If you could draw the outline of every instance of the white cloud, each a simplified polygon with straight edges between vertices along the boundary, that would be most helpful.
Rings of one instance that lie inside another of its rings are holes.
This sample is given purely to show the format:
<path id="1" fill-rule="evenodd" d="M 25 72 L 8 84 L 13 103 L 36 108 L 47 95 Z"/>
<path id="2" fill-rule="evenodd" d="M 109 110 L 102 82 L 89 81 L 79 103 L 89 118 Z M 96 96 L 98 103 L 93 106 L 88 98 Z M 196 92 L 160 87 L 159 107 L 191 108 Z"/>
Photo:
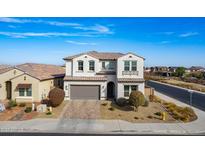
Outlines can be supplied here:
<path id="1" fill-rule="evenodd" d="M 12 25 L 8 25 L 9 28 L 17 28 L 17 26 Z"/>
<path id="2" fill-rule="evenodd" d="M 1 17 L 0 20 L 0 22 L 13 23 L 41 23 L 50 25 L 59 26 L 81 26 L 81 24 L 76 23 L 72 23 L 62 22 L 54 21 L 38 20 L 29 20 L 25 19 L 9 18 Z"/>
<path id="3" fill-rule="evenodd" d="M 98 45 L 96 43 L 92 43 L 84 42 L 80 42 L 69 40 L 66 41 L 66 42 L 71 44 L 80 45 Z"/>
<path id="4" fill-rule="evenodd" d="M 1 32 L 0 36 L 1 35 L 4 35 L 17 38 L 24 38 L 30 36 L 76 36 L 93 37 L 97 37 L 103 35 L 108 35 L 113 34 L 113 33 L 108 26 L 100 25 L 101 24 L 96 24 L 93 26 L 87 26 L 77 23 L 62 22 L 56 21 L 38 20 L 34 19 L 30 19 L 14 18 L 6 18 L 0 17 L 0 22 L 13 23 L 17 23 L 21 24 L 26 23 L 34 23 L 38 24 L 38 23 L 50 25 L 57 26 L 61 26 L 67 27 L 65 26 L 71 27 L 75 29 L 81 30 L 82 31 L 71 33 L 72 34 L 68 33 L 17 33 L 5 32 Z M 14 26 L 10 26 L 10 28 L 14 28 Z"/>
<path id="5" fill-rule="evenodd" d="M 24 23 L 29 21 L 27 20 L 21 20 L 23 19 L 19 20 L 21 19 L 12 18 L 0 17 L 0 22 L 13 23 Z"/>
<path id="6" fill-rule="evenodd" d="M 80 24 L 76 23 L 67 23 L 63 22 L 51 21 L 47 21 L 49 22 L 44 22 L 51 25 L 60 26 L 80 26 Z"/>
<path id="7" fill-rule="evenodd" d="M 180 33 L 179 37 L 189 37 L 197 35 L 199 35 L 199 33 L 197 32 L 189 32 L 181 34 Z"/>
<path id="8" fill-rule="evenodd" d="M 8 36 L 14 38 L 19 38 L 34 37 L 50 37 L 65 36 L 90 36 L 86 34 L 74 33 L 67 33 L 51 32 L 42 33 L 30 32 L 21 33 L 11 32 L 0 32 L 0 35 Z"/>
<path id="9" fill-rule="evenodd" d="M 83 26 L 78 26 L 73 28 L 78 29 L 80 29 L 86 31 L 94 31 L 99 33 L 108 34 L 112 34 L 113 32 L 109 29 L 110 28 L 102 25 L 97 24 L 94 26 L 87 26 L 89 27 Z"/>

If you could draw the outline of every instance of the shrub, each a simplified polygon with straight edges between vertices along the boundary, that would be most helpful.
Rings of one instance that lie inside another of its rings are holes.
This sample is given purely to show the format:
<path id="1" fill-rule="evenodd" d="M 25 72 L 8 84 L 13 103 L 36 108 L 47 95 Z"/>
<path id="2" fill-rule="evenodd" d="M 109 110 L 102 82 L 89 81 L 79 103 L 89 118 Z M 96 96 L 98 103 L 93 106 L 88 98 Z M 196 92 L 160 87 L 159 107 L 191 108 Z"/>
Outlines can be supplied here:
<path id="1" fill-rule="evenodd" d="M 145 101 L 143 105 L 144 107 L 148 107 L 149 105 L 149 101 L 148 97 L 145 97 Z"/>
<path id="2" fill-rule="evenodd" d="M 110 111 L 114 111 L 115 109 L 112 107 L 108 108 Z"/>
<path id="3" fill-rule="evenodd" d="M 148 117 L 146 118 L 153 119 L 153 116 L 149 115 L 150 116 L 146 116 Z"/>
<path id="4" fill-rule="evenodd" d="M 188 107 L 181 107 L 176 105 L 172 103 L 164 103 L 165 106 L 168 111 L 170 112 L 174 119 L 179 120 L 185 122 L 193 121 L 193 120 L 197 119 L 197 116 L 192 108 Z"/>
<path id="5" fill-rule="evenodd" d="M 118 98 L 116 102 L 117 105 L 121 107 L 126 106 L 129 104 L 129 100 L 126 99 L 126 98 L 120 97 L 122 98 Z"/>
<path id="6" fill-rule="evenodd" d="M 138 120 L 139 118 L 135 116 L 134 119 Z"/>
<path id="7" fill-rule="evenodd" d="M 65 96 L 65 94 L 63 90 L 59 88 L 56 88 L 52 89 L 49 93 L 49 99 L 51 104 L 49 104 L 53 107 L 59 106 L 63 101 Z"/>
<path id="8" fill-rule="evenodd" d="M 32 107 L 26 107 L 26 109 L 24 110 L 26 113 L 30 113 L 32 111 Z"/>
<path id="9" fill-rule="evenodd" d="M 45 114 L 47 115 L 52 115 L 52 111 L 51 113 L 50 111 Z"/>
<path id="10" fill-rule="evenodd" d="M 135 109 L 135 111 L 139 109 L 137 108 L 142 105 L 144 105 L 145 101 L 145 98 L 142 92 L 138 91 L 132 91 L 129 98 L 129 103 L 133 105 Z"/>
<path id="11" fill-rule="evenodd" d="M 25 107 L 27 105 L 25 103 L 21 103 L 17 106 L 21 107 Z"/>
<path id="12" fill-rule="evenodd" d="M 10 100 L 8 103 L 8 108 L 11 108 L 17 106 L 17 104 L 15 100 Z"/>
<path id="13" fill-rule="evenodd" d="M 160 116 L 162 116 L 162 113 L 160 112 L 156 112 L 155 115 Z"/>

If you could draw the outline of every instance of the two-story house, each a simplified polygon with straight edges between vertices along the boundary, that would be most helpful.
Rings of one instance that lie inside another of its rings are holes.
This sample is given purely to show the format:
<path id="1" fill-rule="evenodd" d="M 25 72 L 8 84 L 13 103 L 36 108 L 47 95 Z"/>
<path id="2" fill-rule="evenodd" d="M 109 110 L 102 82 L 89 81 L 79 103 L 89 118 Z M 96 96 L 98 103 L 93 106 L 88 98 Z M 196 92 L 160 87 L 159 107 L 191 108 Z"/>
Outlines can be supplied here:
<path id="1" fill-rule="evenodd" d="M 122 54 L 124 53 L 105 53 L 93 51 L 88 52 L 64 58 L 66 65 L 66 75 L 64 79 L 65 100 L 82 99 L 88 99 L 101 100 L 117 98 L 124 97 L 128 98 L 132 90 L 138 90 L 144 93 L 144 58 L 132 53 Z"/>

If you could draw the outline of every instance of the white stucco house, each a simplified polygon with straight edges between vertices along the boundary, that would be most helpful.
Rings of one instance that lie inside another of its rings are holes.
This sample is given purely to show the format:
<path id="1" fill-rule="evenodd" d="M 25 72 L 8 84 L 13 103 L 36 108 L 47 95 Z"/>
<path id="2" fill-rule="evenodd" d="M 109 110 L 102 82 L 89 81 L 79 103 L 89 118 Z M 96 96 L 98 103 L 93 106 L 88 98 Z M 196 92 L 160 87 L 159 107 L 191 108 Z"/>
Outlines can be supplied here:
<path id="1" fill-rule="evenodd" d="M 128 98 L 132 90 L 138 90 L 144 93 L 144 81 L 145 83 L 144 76 L 144 58 L 133 53 L 129 53 L 125 54 L 121 53 L 109 53 L 101 52 L 91 51 L 71 56 L 64 58 L 66 65 L 66 73 L 64 78 L 64 82 L 65 100 L 84 99 L 92 99 L 97 100 L 114 99 L 122 97 Z"/>

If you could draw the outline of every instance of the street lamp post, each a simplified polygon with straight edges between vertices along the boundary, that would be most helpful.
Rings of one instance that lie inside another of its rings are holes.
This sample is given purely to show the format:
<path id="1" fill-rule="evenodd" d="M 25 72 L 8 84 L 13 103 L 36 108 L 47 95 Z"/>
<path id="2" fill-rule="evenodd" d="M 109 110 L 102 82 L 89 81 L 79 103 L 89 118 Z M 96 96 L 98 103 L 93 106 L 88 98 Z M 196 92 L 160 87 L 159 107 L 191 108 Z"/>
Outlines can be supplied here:
<path id="1" fill-rule="evenodd" d="M 192 90 L 188 90 L 189 94 L 190 94 L 190 98 L 189 103 L 190 103 L 190 107 L 192 107 L 192 95 L 194 91 Z"/>

